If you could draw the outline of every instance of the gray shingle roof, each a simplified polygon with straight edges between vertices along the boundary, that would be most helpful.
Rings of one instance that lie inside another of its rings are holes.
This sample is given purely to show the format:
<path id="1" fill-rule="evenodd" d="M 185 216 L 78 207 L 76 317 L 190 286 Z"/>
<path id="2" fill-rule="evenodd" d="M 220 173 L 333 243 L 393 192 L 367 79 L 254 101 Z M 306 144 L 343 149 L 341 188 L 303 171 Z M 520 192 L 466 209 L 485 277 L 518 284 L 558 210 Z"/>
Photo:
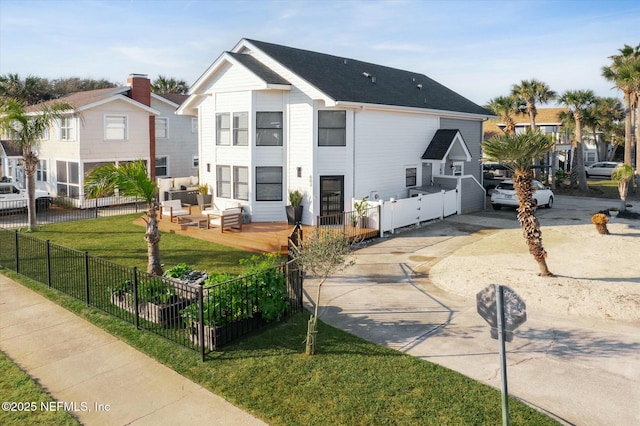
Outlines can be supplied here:
<path id="1" fill-rule="evenodd" d="M 273 84 L 290 85 L 291 83 L 260 62 L 250 55 L 230 52 L 226 52 L 231 56 L 263 80 L 268 84 Z"/>
<path id="2" fill-rule="evenodd" d="M 434 135 L 430 143 L 421 158 L 423 159 L 442 160 L 449 149 L 456 135 L 460 131 L 457 129 L 438 129 Z"/>
<path id="3" fill-rule="evenodd" d="M 493 115 L 491 112 L 422 74 L 326 54 L 293 48 L 255 40 L 245 39 L 250 43 L 313 85 L 333 99 L 339 101 L 429 109 L 484 115 Z"/>

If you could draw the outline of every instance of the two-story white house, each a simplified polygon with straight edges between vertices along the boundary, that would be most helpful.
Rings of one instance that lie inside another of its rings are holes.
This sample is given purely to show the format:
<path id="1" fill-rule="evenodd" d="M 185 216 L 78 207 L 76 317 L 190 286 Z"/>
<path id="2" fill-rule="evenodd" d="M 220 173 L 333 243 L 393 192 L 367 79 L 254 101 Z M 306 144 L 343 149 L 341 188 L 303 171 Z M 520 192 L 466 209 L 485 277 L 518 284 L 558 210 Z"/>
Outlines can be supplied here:
<path id="1" fill-rule="evenodd" d="M 127 86 L 73 93 L 58 100 L 74 105 L 75 111 L 51 127 L 38 144 L 39 165 L 36 174 L 36 186 L 40 189 L 45 189 L 55 196 L 66 196 L 77 201 L 78 206 L 82 206 L 84 177 L 91 169 L 106 163 L 116 163 L 144 159 L 149 165 L 151 174 L 159 177 L 197 175 L 198 164 L 197 127 L 196 117 L 178 116 L 174 113 L 186 96 L 182 95 L 159 95 L 151 93 L 150 82 L 146 75 L 131 74 Z M 12 147 L 10 142 L 3 142 L 2 173 L 24 185 L 24 173 L 19 164 L 22 153 Z M 33 111 L 37 114 L 37 106 L 32 106 Z"/>
<path id="2" fill-rule="evenodd" d="M 303 191 L 303 224 L 316 224 L 318 216 L 352 210 L 352 201 L 366 197 L 383 199 L 408 197 L 410 188 L 430 186 L 438 175 L 468 175 L 479 181 L 481 176 L 480 151 L 483 123 L 492 113 L 422 74 L 325 54 L 243 38 L 232 50 L 221 54 L 191 88 L 189 97 L 178 110 L 178 114 L 197 115 L 199 124 L 200 178 L 213 188 L 217 204 L 236 202 L 242 204 L 256 222 L 284 221 L 288 190 Z M 480 189 L 465 204 L 482 208 L 484 197 Z"/>

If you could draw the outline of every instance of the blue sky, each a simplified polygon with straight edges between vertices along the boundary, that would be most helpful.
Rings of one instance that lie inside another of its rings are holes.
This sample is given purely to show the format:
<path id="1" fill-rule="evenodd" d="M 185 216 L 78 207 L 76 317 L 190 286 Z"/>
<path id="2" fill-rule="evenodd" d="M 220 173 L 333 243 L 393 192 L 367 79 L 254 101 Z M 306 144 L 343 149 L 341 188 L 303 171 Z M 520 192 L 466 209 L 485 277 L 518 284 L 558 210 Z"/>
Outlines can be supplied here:
<path id="1" fill-rule="evenodd" d="M 640 2 L 634 0 L 568 1 L 476 1 L 344 0 L 336 1 L 250 0 L 244 1 L 94 0 L 0 0 L 0 74 L 15 73 L 51 78 L 72 77 L 106 79 L 123 85 L 129 73 L 144 73 L 153 79 L 160 75 L 182 79 L 191 85 L 223 51 L 230 50 L 241 38 L 249 38 L 366 61 L 425 74 L 482 106 L 491 98 L 508 93 L 514 83 L 533 78 L 546 82 L 552 90 L 593 89 L 598 96 L 620 96 L 601 76 L 601 69 L 624 44 L 640 44 Z"/>

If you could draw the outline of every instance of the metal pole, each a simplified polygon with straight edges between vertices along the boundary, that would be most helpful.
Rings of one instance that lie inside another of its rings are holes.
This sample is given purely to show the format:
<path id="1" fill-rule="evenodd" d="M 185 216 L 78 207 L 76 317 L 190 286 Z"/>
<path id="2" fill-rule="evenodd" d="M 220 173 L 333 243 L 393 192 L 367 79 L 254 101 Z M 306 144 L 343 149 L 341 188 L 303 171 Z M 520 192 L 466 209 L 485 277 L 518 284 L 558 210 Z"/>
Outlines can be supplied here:
<path id="1" fill-rule="evenodd" d="M 501 382 L 502 404 L 502 414 L 503 426 L 509 426 L 508 397 L 507 375 L 506 352 L 505 348 L 504 321 L 503 290 L 503 286 L 496 284 L 496 297 L 497 319 L 497 327 L 498 335 L 501 370 Z"/>

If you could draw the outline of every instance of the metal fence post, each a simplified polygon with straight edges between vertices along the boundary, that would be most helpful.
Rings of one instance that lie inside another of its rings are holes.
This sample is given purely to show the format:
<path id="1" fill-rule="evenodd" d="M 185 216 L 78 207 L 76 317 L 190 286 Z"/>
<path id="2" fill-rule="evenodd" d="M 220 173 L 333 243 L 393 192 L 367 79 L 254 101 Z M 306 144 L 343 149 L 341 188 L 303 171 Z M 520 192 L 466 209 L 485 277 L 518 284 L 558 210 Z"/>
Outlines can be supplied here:
<path id="1" fill-rule="evenodd" d="M 19 267 L 19 235 L 17 229 L 15 232 L 15 237 L 14 239 L 15 243 L 14 248 L 15 246 L 15 273 L 19 273 L 20 268 Z"/>
<path id="2" fill-rule="evenodd" d="M 86 302 L 87 306 L 90 306 L 90 297 L 89 280 L 90 282 L 89 273 L 89 255 L 87 251 L 84 252 L 85 280 L 85 284 Z"/>
<path id="3" fill-rule="evenodd" d="M 133 267 L 133 279 L 132 279 L 134 295 L 134 301 L 135 321 L 135 325 L 137 329 L 140 329 L 139 316 L 139 309 L 138 286 L 138 280 L 137 267 Z"/>
<path id="4" fill-rule="evenodd" d="M 50 240 L 46 240 L 46 251 L 47 271 L 47 284 L 50 289 L 51 287 L 51 257 L 50 244 Z"/>
<path id="5" fill-rule="evenodd" d="M 203 286 L 197 286 L 198 308 L 198 314 L 199 318 L 198 329 L 200 348 L 201 359 L 203 363 L 205 360 L 205 346 L 204 323 L 203 295 Z"/>

